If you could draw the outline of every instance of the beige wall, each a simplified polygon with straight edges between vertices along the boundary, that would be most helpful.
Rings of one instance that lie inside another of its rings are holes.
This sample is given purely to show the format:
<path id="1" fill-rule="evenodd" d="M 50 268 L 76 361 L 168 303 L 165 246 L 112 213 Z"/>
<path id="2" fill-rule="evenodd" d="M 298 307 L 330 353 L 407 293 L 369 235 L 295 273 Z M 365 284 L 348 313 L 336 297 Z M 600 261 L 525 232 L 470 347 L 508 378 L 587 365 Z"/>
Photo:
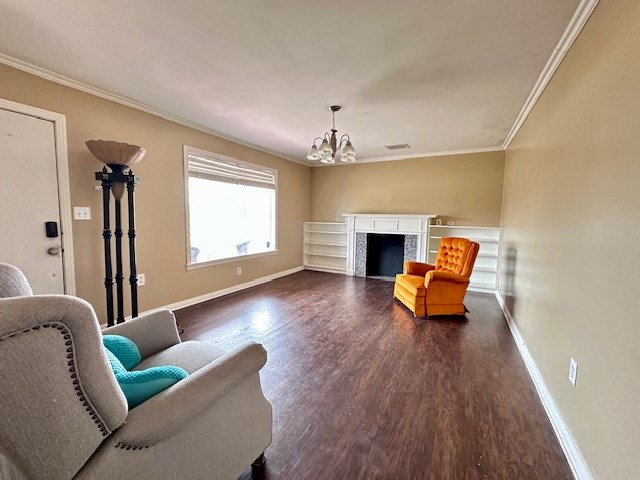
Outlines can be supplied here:
<path id="1" fill-rule="evenodd" d="M 66 115 L 67 123 L 72 206 L 91 206 L 92 221 L 73 221 L 77 294 L 94 305 L 100 317 L 104 319 L 102 242 L 101 237 L 101 194 L 94 189 L 93 173 L 102 166 L 86 149 L 84 141 L 90 139 L 111 139 L 144 146 L 147 150 L 146 158 L 133 169 L 143 182 L 137 189 L 138 271 L 146 274 L 147 285 L 139 289 L 140 309 L 144 310 L 197 296 L 301 265 L 302 261 L 302 222 L 309 220 L 310 168 L 187 128 L 151 115 L 0 65 L 0 97 Z M 278 169 L 278 254 L 190 271 L 185 269 L 186 253 L 183 163 L 182 144 L 204 149 Z M 236 267 L 242 265 L 242 276 L 236 276 Z"/>
<path id="2" fill-rule="evenodd" d="M 640 2 L 629 0 L 600 3 L 506 154 L 503 218 L 505 259 L 501 290 L 532 355 L 596 479 L 638 479 L 637 451 L 640 446 L 640 185 Z M 579 362 L 578 386 L 572 387 L 567 379 L 570 356 Z"/>
<path id="3" fill-rule="evenodd" d="M 342 221 L 341 213 L 435 213 L 444 218 L 453 220 L 458 224 L 488 226 L 499 226 L 504 170 L 504 151 L 496 152 L 421 158 L 400 161 L 313 168 L 311 178 L 311 218 L 315 221 Z"/>

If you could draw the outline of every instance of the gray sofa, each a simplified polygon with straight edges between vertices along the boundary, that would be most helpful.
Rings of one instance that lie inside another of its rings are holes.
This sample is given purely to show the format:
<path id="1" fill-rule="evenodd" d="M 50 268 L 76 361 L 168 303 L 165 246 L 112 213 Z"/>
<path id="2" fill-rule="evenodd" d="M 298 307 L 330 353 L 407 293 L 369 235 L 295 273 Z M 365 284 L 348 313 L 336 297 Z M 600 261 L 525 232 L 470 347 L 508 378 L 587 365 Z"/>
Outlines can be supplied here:
<path id="1" fill-rule="evenodd" d="M 261 389 L 259 370 L 266 364 L 266 352 L 260 344 L 249 343 L 227 353 L 205 342 L 180 341 L 172 312 L 164 310 L 142 316 L 102 331 L 127 336 L 137 344 L 143 359 L 139 368 L 161 365 L 175 365 L 189 371 L 188 377 L 130 411 L 103 352 L 99 323 L 91 306 L 79 298 L 67 296 L 32 296 L 28 284 L 19 270 L 5 264 L 0 265 L 0 478 L 14 479 L 235 479 L 256 459 L 263 460 L 262 454 L 271 441 L 272 410 Z"/>

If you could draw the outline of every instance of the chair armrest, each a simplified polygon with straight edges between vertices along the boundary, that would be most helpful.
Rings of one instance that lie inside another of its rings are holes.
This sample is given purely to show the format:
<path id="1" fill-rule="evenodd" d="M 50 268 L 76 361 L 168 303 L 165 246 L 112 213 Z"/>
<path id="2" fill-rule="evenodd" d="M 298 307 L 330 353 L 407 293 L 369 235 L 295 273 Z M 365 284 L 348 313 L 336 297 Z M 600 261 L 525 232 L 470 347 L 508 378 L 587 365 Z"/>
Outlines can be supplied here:
<path id="1" fill-rule="evenodd" d="M 227 353 L 183 380 L 133 409 L 129 412 L 125 424 L 114 433 L 113 440 L 135 447 L 142 447 L 155 444 L 166 438 L 208 409 L 244 380 L 253 375 L 257 375 L 260 369 L 267 363 L 267 353 L 260 343 L 250 342 Z"/>
<path id="2" fill-rule="evenodd" d="M 102 335 L 120 335 L 131 339 L 137 346 L 143 359 L 181 342 L 177 329 L 174 314 L 169 310 L 164 309 L 146 314 L 102 330 Z"/>
<path id="3" fill-rule="evenodd" d="M 439 271 L 433 271 L 427 272 L 425 279 L 425 286 L 429 287 L 428 286 L 430 282 L 435 282 L 440 281 L 456 283 L 461 284 L 469 284 L 469 278 L 464 276 L 449 272 Z"/>
<path id="4" fill-rule="evenodd" d="M 404 269 L 406 274 L 414 275 L 419 276 L 425 276 L 427 272 L 434 270 L 436 266 L 420 262 L 408 261 L 404 263 Z"/>

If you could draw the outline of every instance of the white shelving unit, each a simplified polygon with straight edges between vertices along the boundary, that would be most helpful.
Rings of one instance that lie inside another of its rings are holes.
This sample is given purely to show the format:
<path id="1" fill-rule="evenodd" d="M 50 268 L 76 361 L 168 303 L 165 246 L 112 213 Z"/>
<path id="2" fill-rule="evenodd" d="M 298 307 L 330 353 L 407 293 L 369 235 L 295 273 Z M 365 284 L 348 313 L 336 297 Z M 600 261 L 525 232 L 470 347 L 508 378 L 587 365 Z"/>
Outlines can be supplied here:
<path id="1" fill-rule="evenodd" d="M 303 265 L 305 269 L 339 273 L 345 273 L 346 269 L 347 247 L 347 228 L 346 223 L 318 222 L 304 222 L 304 256 Z"/>
<path id="2" fill-rule="evenodd" d="M 497 285 L 498 262 L 500 249 L 501 231 L 500 227 L 485 227 L 453 225 L 430 225 L 429 246 L 429 262 L 434 264 L 441 237 L 460 237 L 467 238 L 480 244 L 479 251 L 470 280 L 469 290 L 495 293 Z"/>

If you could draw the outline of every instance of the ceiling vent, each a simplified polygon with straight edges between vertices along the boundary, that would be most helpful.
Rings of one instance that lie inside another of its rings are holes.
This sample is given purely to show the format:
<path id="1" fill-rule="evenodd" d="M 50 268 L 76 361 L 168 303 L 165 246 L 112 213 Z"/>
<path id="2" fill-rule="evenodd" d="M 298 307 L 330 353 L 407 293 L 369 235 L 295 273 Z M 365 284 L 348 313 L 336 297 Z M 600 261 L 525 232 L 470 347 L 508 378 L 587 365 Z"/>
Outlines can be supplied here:
<path id="1" fill-rule="evenodd" d="M 389 150 L 394 150 L 407 149 L 411 148 L 409 144 L 405 143 L 404 144 L 386 145 L 385 147 Z"/>

